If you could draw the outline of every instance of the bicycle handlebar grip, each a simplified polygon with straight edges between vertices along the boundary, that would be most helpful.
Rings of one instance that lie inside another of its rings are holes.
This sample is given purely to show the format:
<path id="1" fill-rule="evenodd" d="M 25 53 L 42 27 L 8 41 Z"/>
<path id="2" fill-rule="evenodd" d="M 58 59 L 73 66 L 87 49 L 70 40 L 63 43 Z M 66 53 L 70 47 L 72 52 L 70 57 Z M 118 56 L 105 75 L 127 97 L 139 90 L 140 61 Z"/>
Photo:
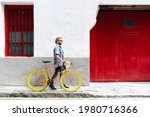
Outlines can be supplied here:
<path id="1" fill-rule="evenodd" d="M 72 62 L 70 61 L 67 61 L 66 60 L 65 65 L 68 69 L 72 64 Z"/>

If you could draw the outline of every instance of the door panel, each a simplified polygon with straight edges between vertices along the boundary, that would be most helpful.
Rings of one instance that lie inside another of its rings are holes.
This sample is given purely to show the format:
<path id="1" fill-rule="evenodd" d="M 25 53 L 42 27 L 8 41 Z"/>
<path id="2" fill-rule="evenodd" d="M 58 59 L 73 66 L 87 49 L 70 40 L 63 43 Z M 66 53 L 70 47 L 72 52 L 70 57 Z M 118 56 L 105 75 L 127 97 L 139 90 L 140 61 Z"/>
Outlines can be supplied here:
<path id="1" fill-rule="evenodd" d="M 141 29 L 140 24 L 141 20 L 138 12 L 129 11 L 123 12 L 122 10 L 121 15 L 118 11 L 117 15 L 119 15 L 118 25 L 116 26 L 117 28 L 117 33 L 118 31 L 117 37 L 119 46 L 119 50 L 116 51 L 119 51 L 120 71 L 120 81 L 138 81 L 139 77 L 139 47 L 140 47 L 139 45 L 141 41 Z"/>
<path id="2" fill-rule="evenodd" d="M 115 32 L 111 30 L 113 30 L 115 26 L 113 22 L 112 24 L 113 20 L 115 23 L 115 20 L 112 16 L 111 20 L 109 17 L 111 17 L 108 15 L 114 15 L 112 14 L 106 15 L 108 14 L 102 13 L 103 14 L 99 13 L 102 14 L 97 17 L 100 19 L 101 19 L 93 30 L 91 30 L 91 34 L 92 34 L 91 38 L 93 39 L 92 42 L 93 40 L 91 51 L 92 51 L 91 58 L 91 70 L 96 70 L 92 72 L 92 76 L 94 81 L 110 81 L 119 80 L 115 78 L 117 76 L 118 70 L 118 54 L 116 53 L 117 45 L 116 41 Z M 107 24 L 104 22 L 108 22 Z M 92 35 L 95 34 L 95 36 Z M 106 33 L 107 31 L 107 35 Z M 105 32 L 105 36 L 104 34 Z M 93 74 L 94 72 L 94 76 Z M 94 58 L 96 59 L 93 59 Z"/>
<path id="3" fill-rule="evenodd" d="M 90 56 L 91 60 L 91 81 L 146 81 L 150 81 L 150 12 L 148 11 L 100 11 L 97 17 L 97 23 L 93 29 L 91 31 L 91 43 L 92 47 Z"/>
<path id="4" fill-rule="evenodd" d="M 142 23 L 141 28 L 142 38 L 140 50 L 140 81 L 150 81 L 150 12 L 146 12 L 142 14 L 141 15 Z"/>

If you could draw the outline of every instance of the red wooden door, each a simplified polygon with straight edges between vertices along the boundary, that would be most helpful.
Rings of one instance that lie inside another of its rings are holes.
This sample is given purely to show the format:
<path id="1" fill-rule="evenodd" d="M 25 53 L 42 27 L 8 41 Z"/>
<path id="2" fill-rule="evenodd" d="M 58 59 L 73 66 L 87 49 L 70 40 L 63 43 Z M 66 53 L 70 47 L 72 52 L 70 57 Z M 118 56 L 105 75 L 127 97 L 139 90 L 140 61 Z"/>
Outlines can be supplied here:
<path id="1" fill-rule="evenodd" d="M 141 33 L 142 33 L 140 45 L 141 46 L 140 49 L 140 57 L 139 55 L 140 63 L 140 72 L 139 70 L 140 74 L 139 72 L 140 76 L 140 81 L 150 81 L 150 12 L 146 11 L 148 12 L 142 13 L 140 14 L 142 22 L 141 27 Z"/>
<path id="2" fill-rule="evenodd" d="M 139 11 L 100 11 L 97 17 L 97 23 L 95 27 L 91 30 L 91 55 L 90 53 L 91 61 L 91 65 L 90 69 L 91 73 L 91 81 L 149 81 L 150 79 L 150 53 L 147 53 L 150 49 L 148 42 L 150 42 L 149 28 L 147 27 L 150 27 L 149 21 L 150 14 L 149 12 Z M 146 23 L 145 21 L 144 19 L 146 19 Z"/>
<path id="3" fill-rule="evenodd" d="M 118 33 L 116 39 L 117 37 L 119 47 L 118 49 L 119 55 L 120 77 L 120 81 L 139 81 L 140 73 L 139 75 L 140 66 L 139 62 L 141 61 L 139 59 L 140 55 L 140 51 L 141 35 L 142 37 L 141 31 L 141 27 L 140 23 L 142 23 L 141 17 L 140 14 L 141 14 L 140 12 L 132 11 L 124 11 L 116 13 L 116 15 L 119 15 L 117 27 L 117 30 L 116 30 Z"/>

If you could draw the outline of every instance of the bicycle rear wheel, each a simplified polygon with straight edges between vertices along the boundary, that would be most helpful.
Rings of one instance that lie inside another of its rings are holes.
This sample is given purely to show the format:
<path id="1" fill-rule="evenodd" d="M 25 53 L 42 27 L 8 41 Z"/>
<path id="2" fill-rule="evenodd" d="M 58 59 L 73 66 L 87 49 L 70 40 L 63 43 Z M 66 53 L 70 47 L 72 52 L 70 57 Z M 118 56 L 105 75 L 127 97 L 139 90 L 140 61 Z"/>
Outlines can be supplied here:
<path id="1" fill-rule="evenodd" d="M 43 91 L 47 86 L 48 77 L 45 72 L 44 72 L 40 70 L 34 70 L 30 72 L 27 77 L 26 81 L 27 85 L 31 90 L 36 92 Z"/>
<path id="2" fill-rule="evenodd" d="M 68 92 L 73 92 L 77 91 L 80 87 L 82 83 L 82 79 L 81 75 L 77 72 L 73 70 L 69 70 L 65 72 L 60 79 L 60 84 L 65 91 Z M 68 88 L 64 87 L 66 86 L 70 88 Z"/>

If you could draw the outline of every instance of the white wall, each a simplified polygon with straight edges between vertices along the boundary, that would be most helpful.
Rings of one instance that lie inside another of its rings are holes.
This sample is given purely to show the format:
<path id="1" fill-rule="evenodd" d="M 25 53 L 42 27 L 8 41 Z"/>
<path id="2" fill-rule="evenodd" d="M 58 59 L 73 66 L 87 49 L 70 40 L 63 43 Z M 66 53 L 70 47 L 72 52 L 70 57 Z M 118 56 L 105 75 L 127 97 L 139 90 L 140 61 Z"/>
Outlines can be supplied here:
<path id="1" fill-rule="evenodd" d="M 107 5 L 150 5 L 150 0 L 96 0 L 99 1 L 99 5 L 100 4 L 104 5 L 102 4 Z"/>
<path id="2" fill-rule="evenodd" d="M 3 15 L 4 15 L 2 6 L 4 5 L 2 4 L 30 4 L 34 3 L 34 37 L 35 41 L 34 50 L 34 56 L 37 57 L 52 57 L 53 55 L 54 41 L 57 36 L 62 36 L 64 40 L 63 48 L 64 48 L 66 58 L 67 57 L 78 57 L 76 58 L 85 57 L 89 57 L 89 52 L 90 47 L 89 42 L 89 32 L 91 28 L 92 28 L 96 21 L 96 17 L 99 5 L 150 5 L 150 0 L 0 0 L 1 5 L 0 8 L 0 27 L 1 25 L 0 32 L 0 56 L 4 58 L 4 49 L 5 44 L 4 39 L 5 41 L 4 34 L 4 19 Z"/>
<path id="3" fill-rule="evenodd" d="M 55 45 L 55 38 L 58 36 L 62 36 L 64 40 L 63 48 L 64 48 L 66 58 L 67 57 L 89 57 L 89 31 L 92 25 L 94 25 L 97 11 L 98 7 L 96 0 L 48 0 L 44 0 L 44 2 L 40 1 L 35 2 L 35 47 L 34 45 L 35 51 L 35 56 L 53 56 L 53 49 Z"/>
<path id="4" fill-rule="evenodd" d="M 4 6 L 0 5 L 0 57 L 3 57 L 4 55 L 5 42 L 4 31 L 4 21 L 3 18 L 4 20 L 3 13 L 4 15 L 3 11 L 3 7 Z"/>

